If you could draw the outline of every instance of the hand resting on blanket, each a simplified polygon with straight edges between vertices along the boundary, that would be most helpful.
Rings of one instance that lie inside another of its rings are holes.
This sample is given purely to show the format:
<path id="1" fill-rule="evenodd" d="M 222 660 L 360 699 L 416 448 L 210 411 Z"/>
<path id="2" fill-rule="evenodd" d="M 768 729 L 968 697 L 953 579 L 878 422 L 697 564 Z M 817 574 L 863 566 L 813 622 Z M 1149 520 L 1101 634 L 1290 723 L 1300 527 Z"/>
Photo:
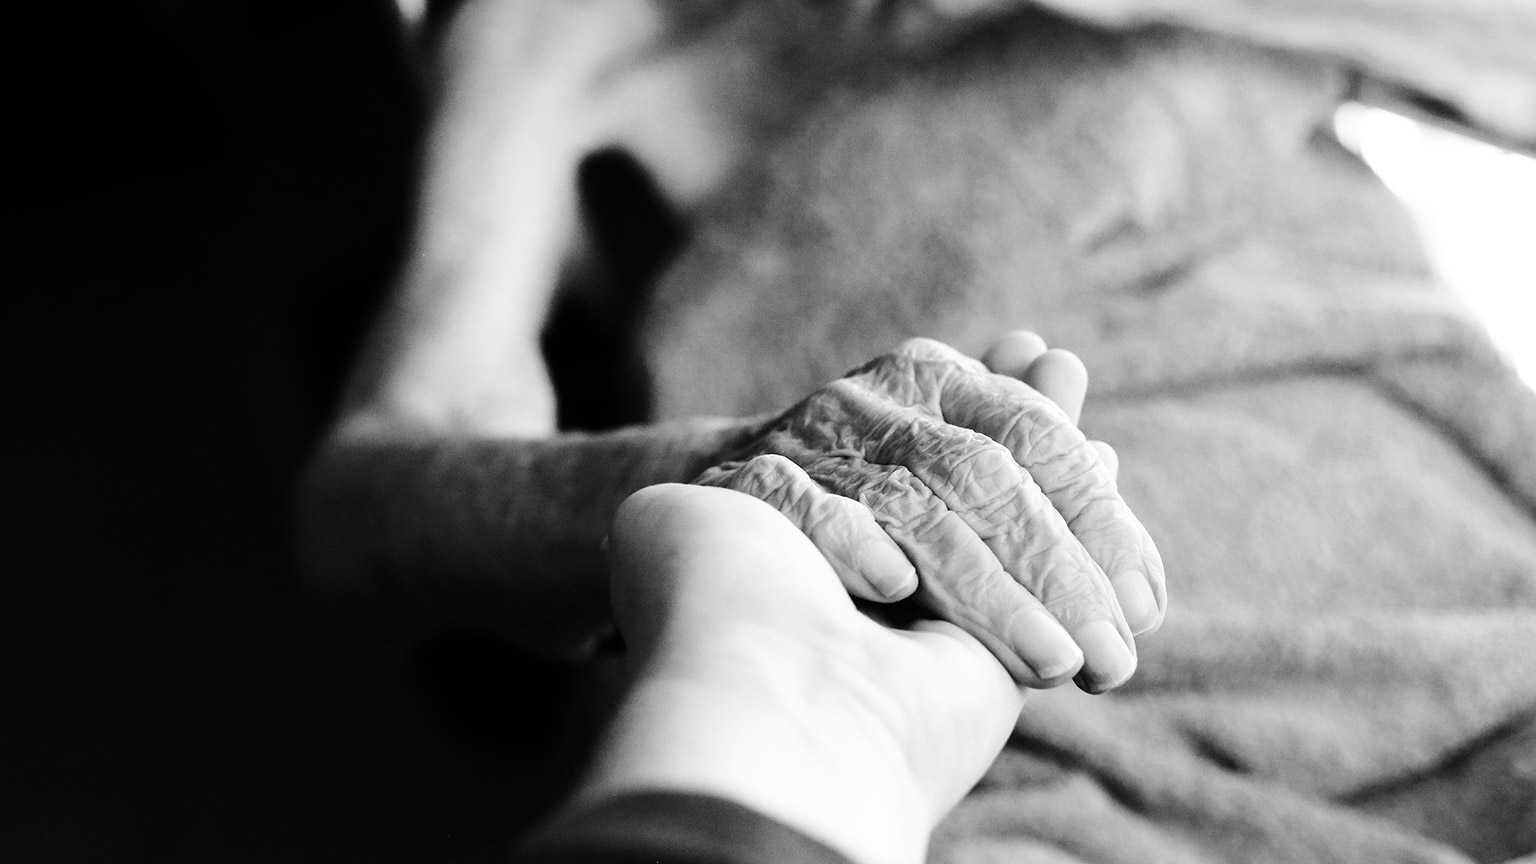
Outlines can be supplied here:
<path id="1" fill-rule="evenodd" d="M 1080 673 L 1079 684 L 1095 693 L 1126 681 L 1135 668 L 1133 637 L 1159 625 L 1165 600 L 1162 564 L 1150 537 L 1115 491 L 1113 468 L 1075 427 L 1087 380 L 1079 360 L 1067 352 L 1047 352 L 1040 337 L 1022 330 L 1003 339 L 988 353 L 993 365 L 1017 370 L 1022 378 L 993 373 L 983 364 L 933 340 L 915 339 L 824 387 L 763 426 L 748 444 L 694 481 L 748 493 L 776 506 L 816 544 L 854 596 L 886 602 L 915 594 L 924 607 L 963 628 L 987 645 L 1019 682 L 1048 687 Z"/>
<path id="2" fill-rule="evenodd" d="M 1149 538 L 1115 492 L 1113 452 L 1085 440 L 1074 426 L 1087 378 L 1076 358 L 1022 332 L 1004 338 L 985 355 L 999 374 L 939 343 L 916 339 L 818 391 L 776 418 L 688 421 L 531 439 L 425 429 L 402 422 L 342 425 L 314 464 L 303 503 L 301 544 L 316 585 L 381 636 L 405 640 L 449 626 L 486 627 L 544 653 L 580 657 L 613 625 L 600 542 L 621 500 L 644 485 L 692 480 L 746 491 L 774 504 L 816 542 L 856 596 L 887 601 L 907 594 L 987 645 L 1021 685 L 1050 687 L 1074 676 L 1082 688 L 1098 693 L 1124 681 L 1135 668 L 1133 635 L 1157 626 L 1165 603 L 1161 562 Z"/>

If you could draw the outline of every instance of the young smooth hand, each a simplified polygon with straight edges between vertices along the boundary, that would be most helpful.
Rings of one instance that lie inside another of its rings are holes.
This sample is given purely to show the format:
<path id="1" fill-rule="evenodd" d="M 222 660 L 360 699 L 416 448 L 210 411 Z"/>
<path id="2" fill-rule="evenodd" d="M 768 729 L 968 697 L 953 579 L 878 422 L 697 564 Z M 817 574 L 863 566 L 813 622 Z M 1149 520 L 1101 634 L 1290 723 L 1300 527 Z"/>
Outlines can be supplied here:
<path id="1" fill-rule="evenodd" d="M 861 614 L 824 557 L 796 526 L 767 503 L 734 491 L 697 486 L 661 485 L 638 491 L 620 507 L 610 536 L 615 617 L 630 651 L 634 679 L 578 800 L 591 802 L 632 790 L 667 789 L 708 793 L 739 802 L 790 825 L 861 862 L 921 862 L 932 826 L 971 788 L 1005 743 L 1024 701 L 1022 693 L 986 646 L 951 622 L 926 621 L 905 630 L 890 629 Z"/>

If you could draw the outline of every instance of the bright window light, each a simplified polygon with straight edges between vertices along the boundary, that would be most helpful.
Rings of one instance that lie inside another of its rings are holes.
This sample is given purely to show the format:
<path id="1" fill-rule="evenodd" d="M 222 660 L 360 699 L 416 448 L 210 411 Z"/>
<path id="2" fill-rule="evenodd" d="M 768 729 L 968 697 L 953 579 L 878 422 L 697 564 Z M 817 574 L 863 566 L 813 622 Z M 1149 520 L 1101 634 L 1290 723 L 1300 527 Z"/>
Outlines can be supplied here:
<path id="1" fill-rule="evenodd" d="M 1349 102 L 1334 116 L 1338 138 L 1358 154 L 1411 211 L 1438 273 L 1482 320 L 1490 335 L 1526 383 L 1536 388 L 1536 159 L 1495 147 L 1381 108 Z"/>

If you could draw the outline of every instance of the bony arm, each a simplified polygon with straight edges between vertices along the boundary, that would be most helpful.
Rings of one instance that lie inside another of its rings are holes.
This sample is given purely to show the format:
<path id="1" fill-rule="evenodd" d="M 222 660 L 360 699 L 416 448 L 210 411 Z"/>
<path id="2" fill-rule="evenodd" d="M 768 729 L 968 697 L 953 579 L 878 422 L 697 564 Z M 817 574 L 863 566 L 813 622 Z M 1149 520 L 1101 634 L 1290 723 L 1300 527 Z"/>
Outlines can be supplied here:
<path id="1" fill-rule="evenodd" d="M 489 629 L 543 653 L 574 658 L 588 654 L 612 627 L 601 541 L 619 503 L 632 491 L 654 483 L 684 481 L 698 474 L 723 452 L 742 444 L 761 421 L 694 419 L 598 434 L 566 434 L 539 440 L 481 436 L 419 437 L 338 434 L 320 450 L 306 474 L 298 506 L 298 554 L 312 597 L 360 641 L 403 646 L 444 627 L 468 626 Z"/>
<path id="2" fill-rule="evenodd" d="M 732 442 L 738 423 L 702 420 L 602 435 L 556 435 L 555 397 L 538 345 L 560 275 L 579 244 L 576 187 L 578 164 L 592 150 L 626 140 L 613 90 L 636 80 L 635 61 L 666 41 L 668 21 L 652 4 L 610 0 L 576 3 L 471 0 L 454 15 L 434 49 L 435 107 L 424 149 L 416 223 L 398 283 L 360 358 L 334 431 L 315 457 L 300 493 L 298 555 L 315 594 L 378 637 L 406 641 L 445 625 L 484 625 L 556 653 L 579 652 L 590 646 L 609 620 L 598 546 L 614 507 L 626 494 L 649 483 L 689 479 Z M 654 86 L 663 101 L 676 88 Z"/>

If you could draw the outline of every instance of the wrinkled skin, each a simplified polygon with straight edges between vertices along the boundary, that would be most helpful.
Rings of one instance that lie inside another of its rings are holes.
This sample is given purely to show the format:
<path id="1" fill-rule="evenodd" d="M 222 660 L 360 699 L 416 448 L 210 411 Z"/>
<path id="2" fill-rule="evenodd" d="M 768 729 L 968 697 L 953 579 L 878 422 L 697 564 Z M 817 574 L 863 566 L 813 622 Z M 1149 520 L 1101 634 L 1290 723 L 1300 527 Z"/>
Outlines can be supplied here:
<path id="1" fill-rule="evenodd" d="M 1050 687 L 1075 676 L 1083 688 L 1096 693 L 1123 683 L 1135 668 L 1134 635 L 1157 627 L 1165 605 L 1163 566 L 1152 540 L 1116 492 L 1113 467 L 1075 426 L 1075 418 L 1040 390 L 932 340 L 915 339 L 822 388 L 762 427 L 753 441 L 695 482 L 742 491 L 772 504 L 803 530 L 834 567 L 850 592 L 864 599 L 890 601 L 911 596 L 987 645 L 1020 684 Z M 1016 364 L 1029 350 L 1005 342 L 991 352 Z"/>

